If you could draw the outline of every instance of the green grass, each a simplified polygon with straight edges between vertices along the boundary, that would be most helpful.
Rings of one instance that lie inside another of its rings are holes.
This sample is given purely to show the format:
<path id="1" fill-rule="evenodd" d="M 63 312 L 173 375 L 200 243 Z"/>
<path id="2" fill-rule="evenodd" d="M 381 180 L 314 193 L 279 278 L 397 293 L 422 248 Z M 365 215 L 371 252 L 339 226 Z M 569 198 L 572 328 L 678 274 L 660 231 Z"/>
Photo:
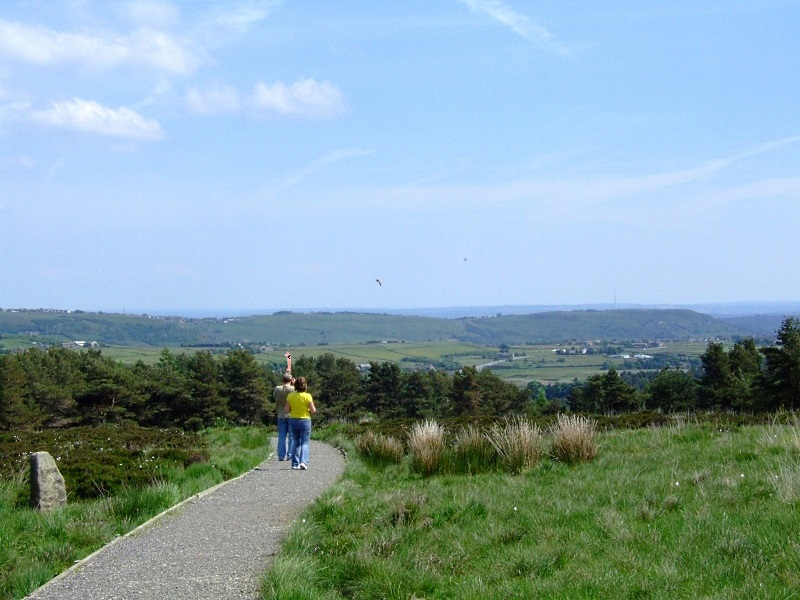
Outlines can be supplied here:
<path id="1" fill-rule="evenodd" d="M 726 598 L 788 598 L 800 595 L 800 425 L 728 427 L 692 423 L 657 429 L 607 431 L 597 436 L 600 450 L 595 460 L 571 466 L 545 457 L 522 475 L 497 474 L 420 476 L 410 469 L 408 461 L 379 469 L 360 460 L 346 439 L 335 440 L 349 449 L 346 476 L 316 502 L 293 528 L 264 581 L 263 598 L 416 598 Z"/>
<path id="2" fill-rule="evenodd" d="M 177 466 L 162 470 L 150 486 L 126 488 L 119 493 L 96 500 L 72 502 L 49 513 L 41 513 L 26 506 L 24 499 L 28 497 L 26 474 L 21 468 L 15 475 L 0 478 L 0 600 L 9 600 L 22 598 L 75 562 L 182 500 L 253 468 L 264 460 L 270 451 L 267 429 L 254 427 L 211 429 L 200 434 L 206 439 L 209 456 L 207 461 L 193 463 L 186 467 Z"/>

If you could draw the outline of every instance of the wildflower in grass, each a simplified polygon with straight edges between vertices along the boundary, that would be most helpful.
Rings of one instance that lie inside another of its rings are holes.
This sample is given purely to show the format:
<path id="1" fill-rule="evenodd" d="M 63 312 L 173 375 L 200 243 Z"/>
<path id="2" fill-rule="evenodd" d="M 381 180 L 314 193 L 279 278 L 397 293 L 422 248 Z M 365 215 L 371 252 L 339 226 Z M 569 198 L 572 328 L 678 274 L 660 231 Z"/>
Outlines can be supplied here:
<path id="1" fill-rule="evenodd" d="M 520 416 L 506 420 L 502 426 L 496 423 L 489 428 L 489 438 L 497 453 L 500 464 L 510 472 L 515 474 L 537 463 L 541 458 L 543 452 L 541 431 L 538 426 L 529 422 Z"/>
<path id="2" fill-rule="evenodd" d="M 599 448 L 597 440 L 596 422 L 590 418 L 579 415 L 568 415 L 559 414 L 556 422 L 551 426 L 550 431 L 553 438 L 551 452 L 553 459 L 562 461 L 569 464 L 593 460 L 597 455 Z"/>
<path id="3" fill-rule="evenodd" d="M 426 420 L 423 422 L 414 424 L 409 434 L 408 441 L 408 447 L 412 465 L 414 469 L 426 476 L 432 475 L 441 469 L 445 445 L 444 437 L 445 431 L 439 424 L 432 420 Z"/>

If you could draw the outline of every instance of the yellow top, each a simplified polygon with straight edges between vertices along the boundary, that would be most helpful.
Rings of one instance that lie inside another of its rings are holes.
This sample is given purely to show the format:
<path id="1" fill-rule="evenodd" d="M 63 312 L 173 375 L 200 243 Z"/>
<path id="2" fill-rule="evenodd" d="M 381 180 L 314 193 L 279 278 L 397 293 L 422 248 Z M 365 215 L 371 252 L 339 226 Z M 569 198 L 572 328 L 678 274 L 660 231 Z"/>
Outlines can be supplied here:
<path id="1" fill-rule="evenodd" d="M 313 401 L 311 394 L 304 392 L 299 392 L 295 391 L 288 395 L 287 400 L 290 406 L 290 413 L 288 417 L 298 419 L 311 419 L 310 405 Z"/>

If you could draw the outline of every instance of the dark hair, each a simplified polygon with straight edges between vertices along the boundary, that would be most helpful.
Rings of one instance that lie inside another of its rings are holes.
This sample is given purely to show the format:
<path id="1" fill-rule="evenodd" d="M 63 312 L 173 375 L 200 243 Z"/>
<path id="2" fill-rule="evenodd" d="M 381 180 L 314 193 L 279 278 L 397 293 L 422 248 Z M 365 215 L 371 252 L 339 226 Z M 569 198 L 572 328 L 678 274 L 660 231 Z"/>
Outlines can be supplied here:
<path id="1" fill-rule="evenodd" d="M 307 381 L 305 377 L 301 376 L 296 378 L 294 386 L 295 386 L 295 390 L 299 392 L 303 392 L 307 391 Z"/>

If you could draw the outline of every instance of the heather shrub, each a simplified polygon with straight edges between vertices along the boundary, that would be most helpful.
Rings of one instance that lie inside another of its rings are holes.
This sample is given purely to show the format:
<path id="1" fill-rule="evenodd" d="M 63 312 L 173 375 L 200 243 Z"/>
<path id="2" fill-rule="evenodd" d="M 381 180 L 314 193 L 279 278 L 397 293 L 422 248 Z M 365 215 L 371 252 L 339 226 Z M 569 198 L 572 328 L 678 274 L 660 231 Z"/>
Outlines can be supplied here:
<path id="1" fill-rule="evenodd" d="M 593 419 L 579 415 L 569 415 L 559 414 L 556 422 L 551 425 L 550 430 L 552 437 L 552 444 L 550 452 L 553 459 L 569 464 L 591 461 L 596 457 L 599 449 L 597 438 L 597 428 L 596 423 Z"/>
<path id="2" fill-rule="evenodd" d="M 497 453 L 500 466 L 512 474 L 516 474 L 535 464 L 541 459 L 543 452 L 541 431 L 538 425 L 532 424 L 521 417 L 513 417 L 505 421 L 502 425 L 497 423 L 493 424 L 488 431 L 490 441 Z"/>
<path id="3" fill-rule="evenodd" d="M 442 467 L 445 444 L 445 431 L 437 422 L 430 420 L 426 420 L 413 425 L 408 437 L 408 446 L 412 468 L 423 475 L 428 476 L 440 471 Z"/>
<path id="4" fill-rule="evenodd" d="M 401 461 L 404 455 L 404 449 L 402 443 L 393 436 L 378 434 L 368 431 L 356 437 L 354 441 L 357 451 L 364 459 L 378 464 L 397 463 Z"/>
<path id="5" fill-rule="evenodd" d="M 11 433 L 0 434 L 0 476 L 8 476 L 19 470 L 28 468 L 28 454 L 40 450 L 48 451 L 56 461 L 65 481 L 70 501 L 96 498 L 115 495 L 128 488 L 147 486 L 159 481 L 174 471 L 178 472 L 193 464 L 204 463 L 209 460 L 208 442 L 201 436 L 179 430 L 150 429 L 134 426 L 83 427 L 27 433 L 23 436 Z"/>

